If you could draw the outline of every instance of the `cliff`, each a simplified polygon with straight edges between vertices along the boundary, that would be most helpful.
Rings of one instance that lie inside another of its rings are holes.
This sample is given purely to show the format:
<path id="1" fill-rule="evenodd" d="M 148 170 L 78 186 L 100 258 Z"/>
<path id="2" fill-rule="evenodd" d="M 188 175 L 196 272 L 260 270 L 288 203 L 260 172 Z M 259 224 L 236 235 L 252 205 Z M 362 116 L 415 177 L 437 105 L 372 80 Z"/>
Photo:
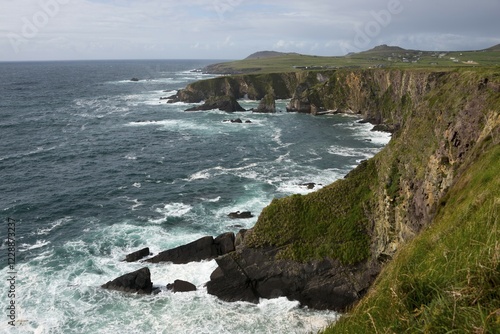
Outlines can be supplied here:
<path id="1" fill-rule="evenodd" d="M 256 100 L 260 100 L 269 94 L 273 95 L 276 99 L 288 99 L 292 97 L 299 84 L 307 84 L 312 86 L 320 82 L 333 71 L 320 72 L 306 71 L 301 72 L 276 73 L 262 74 L 257 74 L 226 76 L 221 76 L 216 78 L 198 81 L 188 85 L 185 89 L 180 90 L 174 97 L 171 97 L 171 102 L 178 102 L 197 103 L 209 99 L 210 97 L 229 96 L 236 99 L 245 98 Z"/>
<path id="2" fill-rule="evenodd" d="M 439 225 L 441 217 L 452 214 L 462 202 L 476 196 L 475 205 L 490 203 L 490 216 L 498 213 L 498 186 L 498 177 L 500 133 L 500 73 L 497 69 L 461 70 L 442 72 L 423 70 L 370 70 L 286 73 L 281 75 L 224 77 L 191 85 L 177 95 L 182 99 L 214 94 L 229 94 L 236 97 L 247 95 L 258 100 L 273 89 L 278 98 L 292 97 L 288 110 L 313 113 L 324 110 L 357 114 L 376 124 L 383 124 L 395 134 L 387 147 L 372 159 L 363 163 L 343 179 L 314 193 L 275 200 L 262 212 L 254 228 L 239 236 L 242 240 L 236 251 L 217 259 L 219 266 L 207 285 L 208 291 L 226 300 L 255 300 L 286 295 L 312 307 L 345 311 L 366 294 L 382 269 L 389 271 L 398 251 L 419 240 L 418 236 L 430 226 Z M 480 187 L 469 188 L 471 180 L 482 179 L 482 173 L 490 169 L 483 182 L 484 193 Z M 499 290 L 499 267 L 493 266 L 493 287 Z M 426 246 L 440 245 L 440 235 L 434 235 Z M 498 224 L 485 223 L 493 234 L 498 235 Z M 500 258 L 497 240 L 490 256 Z M 422 305 L 409 303 L 410 314 Z M 457 249 L 455 253 L 470 253 L 473 249 Z M 463 199 L 460 189 L 468 189 L 468 197 Z M 405 267 L 406 259 L 398 258 L 401 267 Z M 470 208 L 461 212 L 465 215 L 474 211 Z M 410 284 L 404 288 L 409 291 L 414 287 Z M 421 259 L 420 254 L 412 253 L 414 257 Z M 400 279 L 396 273 L 392 280 Z M 478 163 L 487 166 L 479 169 Z M 484 243 L 480 238 L 474 243 Z M 452 228 L 455 221 L 449 219 Z"/>

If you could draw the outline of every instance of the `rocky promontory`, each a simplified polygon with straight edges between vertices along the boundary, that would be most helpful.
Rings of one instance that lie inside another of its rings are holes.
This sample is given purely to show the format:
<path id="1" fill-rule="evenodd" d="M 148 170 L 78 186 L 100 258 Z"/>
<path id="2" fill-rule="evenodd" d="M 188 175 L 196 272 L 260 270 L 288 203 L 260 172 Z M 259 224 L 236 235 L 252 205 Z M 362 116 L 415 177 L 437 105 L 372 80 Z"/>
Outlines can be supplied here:
<path id="1" fill-rule="evenodd" d="M 494 71 L 450 71 L 378 69 L 370 70 L 307 71 L 272 75 L 245 75 L 212 79 L 192 84 L 179 92 L 177 99 L 194 102 L 207 96 L 228 95 L 235 98 L 247 97 L 259 100 L 274 91 L 276 98 L 291 98 L 288 111 L 315 114 L 330 112 L 355 114 L 393 134 L 393 139 L 386 149 L 351 172 L 347 177 L 308 195 L 297 195 L 273 201 L 262 213 L 254 227 L 236 250 L 217 259 L 219 266 L 207 284 L 208 291 L 226 300 L 241 300 L 256 301 L 260 298 L 287 296 L 312 307 L 345 310 L 366 293 L 383 266 L 395 256 L 398 250 L 433 222 L 437 212 L 449 202 L 447 195 L 450 188 L 466 172 L 470 162 L 500 142 L 499 92 L 500 84 Z"/>
<path id="2" fill-rule="evenodd" d="M 392 141 L 375 157 L 361 163 L 344 178 L 307 195 L 295 195 L 273 200 L 262 212 L 253 228 L 222 239 L 209 237 L 201 239 L 192 244 L 160 253 L 148 262 L 198 261 L 215 257 L 218 266 L 207 283 L 208 292 L 224 300 L 257 302 L 262 298 L 288 297 L 312 308 L 344 311 L 349 309 L 368 293 L 382 269 L 390 265 L 399 252 L 423 232 L 429 234 L 443 212 L 452 211 L 466 200 L 472 202 L 462 211 L 466 213 L 481 209 L 482 202 L 494 206 L 487 215 L 494 217 L 498 209 L 498 190 L 487 188 L 498 182 L 498 174 L 478 175 L 481 170 L 491 169 L 500 162 L 500 76 L 497 69 L 439 71 L 423 70 L 378 69 L 369 70 L 307 71 L 276 74 L 243 75 L 217 78 L 193 83 L 177 94 L 172 100 L 195 103 L 225 96 L 232 100 L 247 97 L 271 105 L 271 95 L 276 99 L 290 98 L 289 111 L 319 115 L 326 112 L 354 114 L 393 133 Z M 405 285 L 396 278 L 386 294 L 399 301 L 395 308 L 408 308 L 408 316 L 413 316 L 439 298 L 433 299 L 435 280 L 428 284 L 428 272 L 418 272 L 418 266 L 408 268 L 417 272 L 419 276 Z M 432 288 L 420 290 L 429 292 L 428 303 L 408 301 L 420 286 Z M 479 182 L 477 198 L 465 197 L 459 190 L 471 186 Z M 440 248 L 440 239 L 431 237 L 423 249 Z M 438 255 L 453 258 L 461 249 L 445 249 Z M 467 225 L 460 229 L 451 227 L 448 232 L 467 233 Z M 470 166 L 483 161 L 494 161 L 482 168 Z M 456 303 L 464 290 L 454 290 L 453 298 Z M 494 279 L 488 283 L 492 291 L 499 291 Z M 472 248 L 487 241 L 474 239 Z M 495 247 L 487 257 L 499 257 Z M 492 277 L 499 276 L 496 268 Z"/>

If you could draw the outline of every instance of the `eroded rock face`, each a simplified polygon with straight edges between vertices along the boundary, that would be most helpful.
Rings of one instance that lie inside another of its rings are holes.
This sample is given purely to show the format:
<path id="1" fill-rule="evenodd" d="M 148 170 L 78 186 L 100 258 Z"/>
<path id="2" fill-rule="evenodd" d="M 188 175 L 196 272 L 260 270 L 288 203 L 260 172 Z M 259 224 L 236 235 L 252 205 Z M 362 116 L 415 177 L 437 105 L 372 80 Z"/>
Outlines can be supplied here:
<path id="1" fill-rule="evenodd" d="M 334 260 L 326 260 L 307 263 L 276 259 L 277 248 L 252 248 L 242 247 L 235 252 L 215 259 L 219 266 L 212 274 L 207 286 L 208 293 L 215 295 L 225 301 L 246 301 L 256 303 L 262 298 L 275 298 L 284 296 L 292 300 L 297 300 L 303 305 L 317 309 L 327 309 L 339 311 L 343 311 L 365 294 L 377 275 L 380 269 L 378 262 L 368 262 L 354 266 L 344 266 Z"/>
<path id="2" fill-rule="evenodd" d="M 134 272 L 123 275 L 119 277 L 112 281 L 110 281 L 100 287 L 105 289 L 112 290 L 134 293 L 143 294 L 151 294 L 153 290 L 153 284 L 151 280 L 151 276 L 149 268 L 145 267 Z"/>

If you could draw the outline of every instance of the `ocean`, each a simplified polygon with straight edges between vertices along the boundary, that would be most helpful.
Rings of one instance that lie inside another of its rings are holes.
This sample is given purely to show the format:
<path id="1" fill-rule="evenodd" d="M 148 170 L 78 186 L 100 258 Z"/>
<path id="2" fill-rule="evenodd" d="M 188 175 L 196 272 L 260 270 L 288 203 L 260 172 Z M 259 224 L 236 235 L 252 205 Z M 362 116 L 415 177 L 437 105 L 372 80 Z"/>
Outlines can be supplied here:
<path id="1" fill-rule="evenodd" d="M 286 101 L 277 101 L 279 112 L 274 114 L 256 114 L 249 112 L 229 114 L 221 111 L 185 112 L 190 105 L 182 103 L 168 104 L 159 98 L 171 95 L 191 82 L 212 77 L 193 70 L 215 62 L 206 60 L 169 60 L 123 61 L 18 62 L 0 63 L 0 210 L 1 228 L 0 332 L 5 333 L 258 333 L 314 333 L 338 319 L 337 313 L 311 310 L 285 298 L 261 301 L 258 305 L 243 302 L 227 303 L 207 294 L 205 285 L 216 266 L 215 261 L 179 265 L 167 264 L 149 264 L 154 285 L 163 288 L 158 295 L 144 296 L 102 290 L 101 285 L 123 274 L 142 268 L 144 264 L 122 262 L 126 254 L 148 246 L 154 254 L 192 241 L 204 236 L 237 231 L 254 226 L 261 210 L 275 198 L 314 191 L 300 184 L 314 182 L 320 187 L 341 178 L 363 160 L 373 156 L 388 143 L 390 135 L 371 131 L 370 124 L 360 124 L 357 117 L 341 115 L 315 116 L 285 112 Z M 198 292 L 172 294 L 164 286 L 178 278 L 196 284 Z M 256 217 L 246 220 L 232 220 L 226 216 L 233 211 L 251 211 Z M 245 108 L 257 107 L 258 101 L 240 100 Z M 226 122 L 236 118 L 252 121 L 244 124 Z"/>

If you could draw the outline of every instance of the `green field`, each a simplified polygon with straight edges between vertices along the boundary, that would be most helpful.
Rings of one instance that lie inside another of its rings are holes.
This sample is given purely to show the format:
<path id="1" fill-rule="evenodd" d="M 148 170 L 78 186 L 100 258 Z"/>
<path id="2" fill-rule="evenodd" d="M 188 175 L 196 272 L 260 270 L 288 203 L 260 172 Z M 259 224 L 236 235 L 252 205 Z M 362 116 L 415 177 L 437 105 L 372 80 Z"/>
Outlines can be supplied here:
<path id="1" fill-rule="evenodd" d="M 264 57 L 251 56 L 247 59 L 223 63 L 209 66 L 206 70 L 211 73 L 228 74 L 286 72 L 316 69 L 396 67 L 403 68 L 444 68 L 467 67 L 483 67 L 500 66 L 500 45 L 488 49 L 476 51 L 455 51 L 451 52 L 441 51 L 427 51 L 409 50 L 383 45 L 367 51 L 339 57 L 327 57 L 304 55 L 293 53 L 275 53 L 271 56 L 264 53 Z"/>

